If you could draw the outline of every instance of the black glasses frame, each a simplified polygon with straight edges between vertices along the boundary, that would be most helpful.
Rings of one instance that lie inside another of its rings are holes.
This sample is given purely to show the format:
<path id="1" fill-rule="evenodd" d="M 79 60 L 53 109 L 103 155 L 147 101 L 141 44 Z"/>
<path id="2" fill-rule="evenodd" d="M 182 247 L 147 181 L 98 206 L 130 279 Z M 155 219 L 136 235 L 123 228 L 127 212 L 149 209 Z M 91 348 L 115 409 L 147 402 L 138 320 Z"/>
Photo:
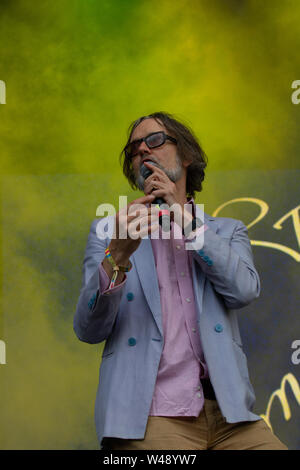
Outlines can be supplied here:
<path id="1" fill-rule="evenodd" d="M 141 139 L 138 139 L 127 144 L 124 149 L 125 154 L 127 158 L 132 158 L 138 154 L 138 151 L 133 155 L 128 152 L 128 150 L 132 144 L 137 143 L 138 143 L 138 149 L 142 142 L 145 142 L 149 149 L 150 148 L 156 148 L 161 146 L 167 141 L 165 140 L 169 140 L 175 144 L 177 144 L 177 140 L 174 138 L 166 134 L 162 131 L 157 131 L 159 132 L 154 132 Z M 147 139 L 156 134 L 162 134 L 163 138 L 163 141 L 158 145 L 154 145 L 150 146 L 147 141 Z"/>

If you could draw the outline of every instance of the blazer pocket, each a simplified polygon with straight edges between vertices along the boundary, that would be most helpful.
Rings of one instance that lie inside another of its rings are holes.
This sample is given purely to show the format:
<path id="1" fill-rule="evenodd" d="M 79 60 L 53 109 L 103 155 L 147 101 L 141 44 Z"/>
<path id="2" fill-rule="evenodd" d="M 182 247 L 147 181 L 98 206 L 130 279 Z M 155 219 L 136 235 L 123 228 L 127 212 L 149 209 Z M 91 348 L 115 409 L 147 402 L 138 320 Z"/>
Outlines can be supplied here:
<path id="1" fill-rule="evenodd" d="M 107 353 L 103 352 L 101 359 L 106 359 L 108 357 L 112 356 L 114 352 L 112 351 L 113 352 L 109 352 Z"/>
<path id="2" fill-rule="evenodd" d="M 238 367 L 242 376 L 247 379 L 249 380 L 248 367 L 247 358 L 243 350 L 242 345 L 241 345 L 234 340 L 232 340 L 233 345 L 234 347 L 234 351 L 237 362 Z"/>
<path id="3" fill-rule="evenodd" d="M 234 343 L 241 348 L 242 352 L 243 351 L 243 347 L 242 342 L 237 340 L 237 339 L 232 338 L 233 343 Z"/>
<path id="4" fill-rule="evenodd" d="M 106 341 L 104 349 L 102 354 L 102 358 L 105 358 L 112 355 L 114 352 L 113 343 L 111 338 L 108 338 Z"/>

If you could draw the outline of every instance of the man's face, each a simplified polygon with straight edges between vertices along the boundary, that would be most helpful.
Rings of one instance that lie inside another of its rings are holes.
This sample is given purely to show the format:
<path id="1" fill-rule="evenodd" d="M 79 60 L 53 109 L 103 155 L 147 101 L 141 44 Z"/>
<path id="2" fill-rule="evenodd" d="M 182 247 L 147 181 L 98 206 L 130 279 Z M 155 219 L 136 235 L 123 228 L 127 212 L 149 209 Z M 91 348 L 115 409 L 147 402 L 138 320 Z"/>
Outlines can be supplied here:
<path id="1" fill-rule="evenodd" d="M 150 149 L 145 142 L 142 142 L 138 150 L 138 154 L 132 158 L 132 165 L 136 180 L 137 187 L 143 191 L 144 187 L 144 178 L 139 172 L 144 160 L 150 160 L 156 163 L 158 167 L 162 169 L 166 174 L 174 183 L 182 177 L 183 173 L 183 168 L 182 163 L 177 153 L 177 145 L 167 139 L 162 146 Z M 170 134 L 163 125 L 158 123 L 154 118 L 147 118 L 138 125 L 133 132 L 130 141 L 132 141 L 145 137 L 154 132 L 163 131 L 168 135 Z"/>

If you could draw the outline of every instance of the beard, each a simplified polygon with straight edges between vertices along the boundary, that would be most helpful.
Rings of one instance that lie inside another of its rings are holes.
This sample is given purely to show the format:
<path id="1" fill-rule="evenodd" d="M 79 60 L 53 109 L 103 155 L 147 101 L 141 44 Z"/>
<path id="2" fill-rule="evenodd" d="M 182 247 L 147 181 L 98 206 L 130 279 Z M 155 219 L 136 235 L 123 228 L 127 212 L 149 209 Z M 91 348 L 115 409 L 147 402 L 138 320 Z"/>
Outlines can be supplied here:
<path id="1" fill-rule="evenodd" d="M 178 155 L 176 153 L 176 167 L 173 169 L 167 169 L 163 167 L 163 166 L 156 162 L 154 162 L 155 166 L 156 166 L 162 170 L 168 177 L 171 181 L 175 183 L 177 181 L 182 177 L 183 171 L 182 163 Z M 138 173 L 135 177 L 135 182 L 137 187 L 142 191 L 144 191 L 144 187 L 145 179 L 141 174 L 140 172 L 140 168 L 139 167 Z"/>

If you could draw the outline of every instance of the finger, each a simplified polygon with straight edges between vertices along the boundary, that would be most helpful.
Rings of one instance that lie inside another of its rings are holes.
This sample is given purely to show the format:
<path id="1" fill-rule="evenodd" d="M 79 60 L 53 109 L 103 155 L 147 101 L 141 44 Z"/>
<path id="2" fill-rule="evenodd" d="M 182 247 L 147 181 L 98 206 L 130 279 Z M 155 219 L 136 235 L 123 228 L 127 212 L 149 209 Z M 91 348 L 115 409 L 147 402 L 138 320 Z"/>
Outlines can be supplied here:
<path id="1" fill-rule="evenodd" d="M 168 183 L 165 181 L 163 181 L 157 178 L 157 177 L 155 178 L 154 178 L 146 182 L 145 183 L 145 187 L 149 185 L 153 186 L 158 185 L 165 185 Z"/>
<path id="2" fill-rule="evenodd" d="M 154 198 L 161 197 L 165 197 L 166 195 L 166 191 L 163 189 L 152 189 L 154 190 L 150 193 L 156 197 Z"/>
<path id="3" fill-rule="evenodd" d="M 157 215 L 159 211 L 157 207 L 157 206 L 152 204 L 150 207 L 145 208 L 145 210 L 132 213 L 122 219 L 122 220 L 127 219 L 128 223 L 129 222 L 135 219 L 146 217 L 149 215 L 153 214 L 153 216 Z"/>
<path id="4" fill-rule="evenodd" d="M 154 165 L 149 162 L 145 161 L 147 162 L 144 162 L 144 165 L 148 166 L 148 168 L 152 170 L 152 173 L 147 179 L 151 177 L 157 175 L 155 176 L 160 176 L 165 179 L 169 179 L 163 170 Z"/>
<path id="5" fill-rule="evenodd" d="M 151 174 L 148 178 L 152 177 L 153 175 L 157 175 L 166 176 L 166 175 L 163 170 L 152 164 L 147 162 L 143 163 L 146 165 L 148 165 L 148 168 L 151 169 L 152 173 Z"/>
<path id="6" fill-rule="evenodd" d="M 162 189 L 166 187 L 166 183 L 161 181 L 153 181 L 151 186 L 154 188 L 158 189 Z"/>
<path id="7" fill-rule="evenodd" d="M 153 180 L 145 182 L 144 186 L 144 190 L 145 194 L 149 194 L 156 184 L 157 184 L 158 180 Z"/>
<path id="8" fill-rule="evenodd" d="M 150 193 L 154 188 L 157 189 L 161 189 L 166 186 L 166 182 L 161 181 L 157 180 L 153 180 L 146 183 L 145 184 L 144 189 L 145 193 Z"/>
<path id="9" fill-rule="evenodd" d="M 159 228 L 159 224 L 152 224 L 147 227 L 143 229 L 142 228 L 141 234 L 141 238 L 145 238 L 143 237 L 148 236 L 149 234 L 151 239 L 151 235 L 156 232 Z"/>
<path id="10" fill-rule="evenodd" d="M 150 213 L 146 216 L 140 217 L 139 222 L 139 223 L 136 228 L 141 230 L 151 225 L 158 224 L 159 222 L 159 215 L 160 209 L 157 207 L 153 207 L 151 213 Z"/>
<path id="11" fill-rule="evenodd" d="M 153 188 L 152 189 L 152 185 L 148 184 L 144 186 L 144 191 L 146 195 L 150 195 L 151 192 Z"/>
<path id="12" fill-rule="evenodd" d="M 160 175 L 156 174 L 152 174 L 145 180 L 145 184 L 147 182 L 159 181 L 160 179 Z"/>
<path id="13" fill-rule="evenodd" d="M 159 210 L 157 207 L 157 205 L 153 205 L 155 204 L 151 205 L 152 206 L 148 208 L 148 213 L 149 215 L 153 215 L 154 218 L 157 214 L 158 216 Z"/>
<path id="14" fill-rule="evenodd" d="M 128 207 L 134 204 L 145 204 L 151 202 L 153 199 L 152 195 L 146 195 L 134 200 L 127 205 L 127 207 Z"/>
<path id="15" fill-rule="evenodd" d="M 138 209 L 137 211 L 130 214 L 123 213 L 119 215 L 118 221 L 115 221 L 114 229 L 115 233 L 125 233 L 129 234 L 130 223 L 135 220 L 136 231 L 140 229 L 140 223 L 142 226 L 146 225 L 152 221 L 153 223 L 158 220 L 159 209 L 155 205 L 151 205 L 148 207 L 142 206 L 142 210 Z M 133 210 L 134 208 L 132 205 L 131 207 Z M 134 237 L 135 240 L 138 237 Z"/>
<path id="16" fill-rule="evenodd" d="M 159 227 L 159 222 L 157 221 L 152 222 L 152 224 L 150 220 L 144 220 L 134 228 L 130 228 L 130 237 L 134 239 L 142 238 L 150 233 L 154 233 Z"/>
<path id="17" fill-rule="evenodd" d="M 144 234 L 145 228 L 147 228 L 149 224 L 148 216 L 146 217 L 142 217 L 130 224 L 129 223 L 128 229 L 128 233 L 129 237 L 136 240 L 136 239 L 140 238 L 142 230 Z"/>
<path id="18" fill-rule="evenodd" d="M 154 209 L 152 212 L 145 216 L 140 217 L 138 220 L 139 220 L 139 225 L 138 223 L 137 228 L 141 228 L 152 223 L 158 222 L 159 212 L 160 212 L 158 208 L 154 208 Z"/>
<path id="19" fill-rule="evenodd" d="M 148 186 L 144 188 L 145 194 L 152 194 L 152 191 L 155 189 L 159 189 L 157 184 L 149 184 L 151 185 L 146 185 Z"/>

